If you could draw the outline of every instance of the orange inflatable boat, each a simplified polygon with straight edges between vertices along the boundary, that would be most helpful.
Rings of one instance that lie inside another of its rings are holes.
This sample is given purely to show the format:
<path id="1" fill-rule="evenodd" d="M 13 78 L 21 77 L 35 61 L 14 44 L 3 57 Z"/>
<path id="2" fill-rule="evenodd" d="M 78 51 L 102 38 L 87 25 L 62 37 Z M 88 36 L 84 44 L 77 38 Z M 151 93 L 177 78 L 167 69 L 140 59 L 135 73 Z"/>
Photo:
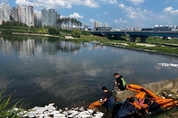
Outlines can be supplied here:
<path id="1" fill-rule="evenodd" d="M 175 106 L 177 106 L 178 104 L 178 100 L 174 99 L 166 99 L 158 96 L 153 92 L 149 90 L 144 88 L 141 86 L 134 84 L 129 84 L 128 86 L 127 84 L 127 89 L 131 91 L 137 92 L 138 93 L 134 96 L 139 99 L 145 99 L 143 98 L 147 97 L 153 100 L 154 100 L 163 108 L 169 108 Z"/>
<path id="2" fill-rule="evenodd" d="M 149 106 L 145 104 L 143 104 L 143 102 L 145 98 L 146 97 L 150 98 L 152 100 L 157 102 L 161 107 L 162 108 L 170 108 L 174 106 L 178 106 L 178 100 L 176 99 L 166 99 L 158 96 L 153 92 L 147 89 L 146 89 L 139 85 L 133 84 L 128 84 L 126 88 L 131 91 L 135 92 L 137 93 L 133 96 L 137 99 L 133 104 L 138 110 L 142 108 L 141 107 L 145 108 Z M 89 109 L 93 109 L 97 107 L 101 106 L 101 104 L 99 100 L 96 101 L 92 103 L 88 106 Z"/>
<path id="3" fill-rule="evenodd" d="M 100 101 L 98 100 L 92 103 L 88 106 L 89 109 L 93 109 L 98 107 L 102 105 Z"/>

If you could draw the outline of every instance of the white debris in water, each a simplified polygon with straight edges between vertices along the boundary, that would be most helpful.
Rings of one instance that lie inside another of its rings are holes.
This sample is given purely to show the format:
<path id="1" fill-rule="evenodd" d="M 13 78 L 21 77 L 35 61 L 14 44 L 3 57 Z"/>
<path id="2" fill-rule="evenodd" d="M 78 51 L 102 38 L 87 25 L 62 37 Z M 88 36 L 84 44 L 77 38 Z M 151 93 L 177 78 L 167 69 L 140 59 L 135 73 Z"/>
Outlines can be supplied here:
<path id="1" fill-rule="evenodd" d="M 104 114 L 105 113 L 99 112 L 100 111 L 95 112 L 91 109 L 89 109 L 85 110 L 83 107 L 79 108 L 78 107 L 70 109 L 68 108 L 63 109 L 65 110 L 60 109 L 58 110 L 54 107 L 54 103 L 47 105 L 44 106 L 46 107 L 41 107 L 35 106 L 34 108 L 30 109 L 27 111 L 23 111 L 19 113 L 19 116 L 22 116 L 22 118 L 102 118 Z M 17 108 L 15 108 L 12 110 L 16 111 L 19 109 Z"/>
<path id="2" fill-rule="evenodd" d="M 174 67 L 178 68 L 178 64 L 168 63 L 158 63 L 158 65 L 168 67 Z"/>

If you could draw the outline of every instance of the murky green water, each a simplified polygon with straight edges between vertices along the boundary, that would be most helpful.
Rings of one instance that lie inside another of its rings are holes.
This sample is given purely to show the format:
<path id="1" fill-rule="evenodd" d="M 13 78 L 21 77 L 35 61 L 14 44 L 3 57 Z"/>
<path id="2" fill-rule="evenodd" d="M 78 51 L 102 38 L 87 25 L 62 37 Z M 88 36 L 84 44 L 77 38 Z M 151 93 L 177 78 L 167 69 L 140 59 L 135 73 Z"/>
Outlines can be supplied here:
<path id="1" fill-rule="evenodd" d="M 39 38 L 25 37 L 21 39 L 16 38 L 8 38 L 0 37 L 0 90 L 4 87 L 8 90 L 6 92 L 7 94 L 11 93 L 14 99 L 16 98 L 23 99 L 29 108 L 36 105 L 43 106 L 49 103 L 54 102 L 57 107 L 60 108 L 67 107 L 71 105 L 79 104 L 81 105 L 90 103 L 102 97 L 103 95 L 102 91 L 100 90 L 103 85 L 109 88 L 112 88 L 114 78 L 112 73 L 117 72 L 123 75 L 128 84 L 131 83 L 141 84 L 168 79 L 178 78 L 178 67 L 167 67 L 158 65 L 158 63 L 169 63 L 178 64 L 178 58 L 141 52 L 130 50 L 104 46 L 91 43 L 86 43 L 76 44 L 72 42 L 68 41 L 54 40 L 52 41 L 47 39 Z"/>

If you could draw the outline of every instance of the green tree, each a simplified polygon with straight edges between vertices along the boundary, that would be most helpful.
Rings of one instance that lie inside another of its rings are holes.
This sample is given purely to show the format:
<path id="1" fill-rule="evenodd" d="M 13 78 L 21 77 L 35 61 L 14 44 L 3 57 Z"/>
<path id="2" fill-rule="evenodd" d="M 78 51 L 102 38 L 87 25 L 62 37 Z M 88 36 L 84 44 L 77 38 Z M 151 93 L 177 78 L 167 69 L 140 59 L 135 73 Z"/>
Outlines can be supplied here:
<path id="1" fill-rule="evenodd" d="M 73 30 L 72 35 L 76 38 L 80 38 L 81 32 L 80 30 Z"/>
<path id="2" fill-rule="evenodd" d="M 66 18 L 57 19 L 56 23 L 59 23 L 61 28 L 62 25 L 65 25 L 65 28 L 68 29 L 73 29 L 73 27 L 74 25 L 78 27 L 79 28 L 80 26 L 80 29 L 82 25 L 81 21 L 76 20 L 78 19 L 68 17 Z"/>
<path id="3" fill-rule="evenodd" d="M 27 27 L 27 25 L 21 22 L 15 21 L 5 21 L 7 22 L 3 21 L 2 24 L 2 26 L 23 26 Z"/>
<path id="4" fill-rule="evenodd" d="M 59 30 L 53 27 L 52 27 L 48 28 L 49 35 L 50 34 L 55 35 L 59 35 Z"/>
<path id="5" fill-rule="evenodd" d="M 73 26 L 75 21 L 74 17 L 73 19 L 72 17 L 70 23 L 71 21 L 71 26 L 73 29 Z"/>
<path id="6" fill-rule="evenodd" d="M 79 23 L 79 28 L 81 28 L 82 24 L 79 20 L 78 25 Z"/>
<path id="7" fill-rule="evenodd" d="M 56 23 L 58 25 L 58 29 L 59 27 L 60 29 L 63 22 L 63 20 L 62 19 L 58 19 L 57 18 Z"/>

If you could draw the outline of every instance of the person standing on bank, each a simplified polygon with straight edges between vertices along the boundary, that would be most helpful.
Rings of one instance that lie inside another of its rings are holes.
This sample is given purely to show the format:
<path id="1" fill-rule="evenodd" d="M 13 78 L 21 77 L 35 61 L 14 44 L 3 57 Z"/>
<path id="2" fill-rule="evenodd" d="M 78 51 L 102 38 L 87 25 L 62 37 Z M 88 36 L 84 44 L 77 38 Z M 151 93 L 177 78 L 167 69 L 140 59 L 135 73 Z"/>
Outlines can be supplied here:
<path id="1" fill-rule="evenodd" d="M 107 110 L 112 110 L 113 106 L 114 108 L 115 102 L 114 97 L 111 91 L 110 91 L 104 86 L 100 89 L 102 89 L 104 93 L 105 93 L 103 98 L 102 99 L 102 103 L 101 101 L 102 107 L 103 105 L 106 109 Z"/>
<path id="2" fill-rule="evenodd" d="M 124 76 L 119 75 L 118 73 L 114 73 L 115 81 L 114 82 L 116 86 L 117 86 L 120 91 L 122 91 L 126 89 L 126 82 L 123 77 Z"/>

